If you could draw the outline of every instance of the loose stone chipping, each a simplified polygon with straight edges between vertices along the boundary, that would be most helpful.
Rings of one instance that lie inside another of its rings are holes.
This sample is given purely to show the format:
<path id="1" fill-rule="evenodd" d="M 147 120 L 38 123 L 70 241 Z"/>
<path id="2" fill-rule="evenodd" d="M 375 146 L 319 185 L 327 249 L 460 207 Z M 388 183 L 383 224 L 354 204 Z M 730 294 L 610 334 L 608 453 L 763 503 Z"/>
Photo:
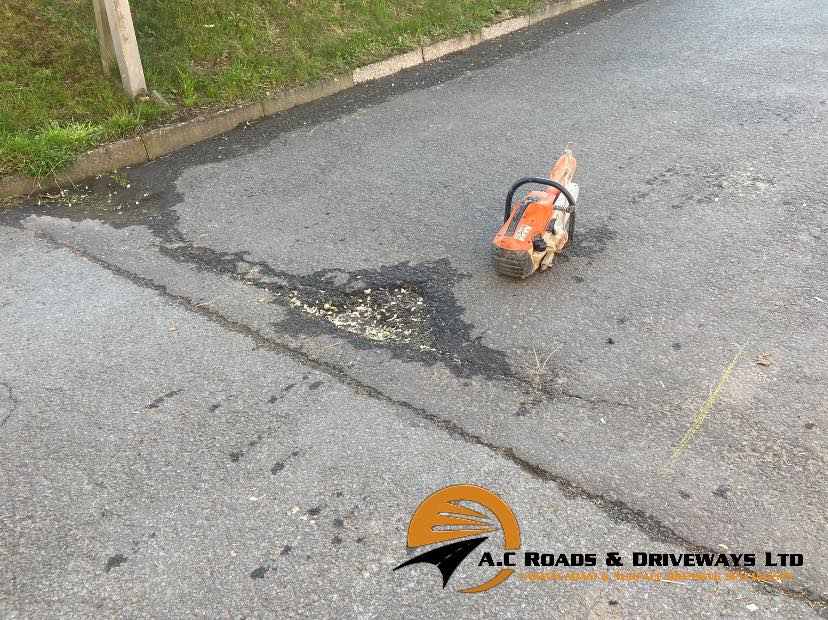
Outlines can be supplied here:
<path id="1" fill-rule="evenodd" d="M 726 192 L 739 197 L 748 197 L 761 196 L 773 190 L 774 188 L 774 182 L 767 178 L 756 172 L 753 167 L 749 166 L 744 169 L 735 172 L 721 182 L 721 188 Z"/>
<path id="2" fill-rule="evenodd" d="M 401 286 L 391 286 L 376 288 L 368 288 L 356 293 L 343 293 L 328 299 L 312 300 L 304 298 L 298 290 L 291 291 L 290 306 L 311 315 L 325 319 L 338 328 L 376 342 L 394 342 L 410 345 L 425 351 L 434 351 L 432 327 L 425 299 L 415 291 Z"/>

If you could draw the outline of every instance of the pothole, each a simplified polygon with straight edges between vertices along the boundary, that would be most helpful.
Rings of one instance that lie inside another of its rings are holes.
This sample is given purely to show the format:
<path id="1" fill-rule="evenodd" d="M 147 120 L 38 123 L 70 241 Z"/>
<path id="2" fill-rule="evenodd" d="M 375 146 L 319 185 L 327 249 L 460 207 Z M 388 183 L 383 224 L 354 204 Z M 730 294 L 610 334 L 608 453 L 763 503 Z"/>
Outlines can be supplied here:
<path id="1" fill-rule="evenodd" d="M 328 299 L 312 300 L 304 298 L 298 290 L 291 291 L 290 306 L 312 316 L 323 318 L 338 328 L 369 340 L 384 343 L 392 342 L 409 345 L 422 351 L 435 351 L 432 323 L 425 299 L 413 289 L 402 286 L 384 286 L 364 289 L 355 293 L 342 293 Z"/>

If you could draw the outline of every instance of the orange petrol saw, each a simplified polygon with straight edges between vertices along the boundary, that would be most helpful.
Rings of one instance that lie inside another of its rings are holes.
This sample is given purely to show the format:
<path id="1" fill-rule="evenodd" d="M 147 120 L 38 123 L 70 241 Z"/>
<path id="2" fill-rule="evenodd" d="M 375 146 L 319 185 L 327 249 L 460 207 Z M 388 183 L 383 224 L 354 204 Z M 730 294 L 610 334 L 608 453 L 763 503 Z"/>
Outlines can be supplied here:
<path id="1" fill-rule="evenodd" d="M 575 208 L 580 188 L 572 181 L 576 167 L 576 160 L 568 147 L 555 165 L 549 178 L 525 177 L 513 184 L 507 195 L 503 225 L 493 240 L 493 264 L 496 272 L 515 278 L 524 279 L 539 269 L 544 270 L 550 266 L 556 254 L 572 243 L 574 236 Z M 531 192 L 522 200 L 513 202 L 515 192 L 525 184 L 539 184 L 547 186 L 545 190 Z"/>

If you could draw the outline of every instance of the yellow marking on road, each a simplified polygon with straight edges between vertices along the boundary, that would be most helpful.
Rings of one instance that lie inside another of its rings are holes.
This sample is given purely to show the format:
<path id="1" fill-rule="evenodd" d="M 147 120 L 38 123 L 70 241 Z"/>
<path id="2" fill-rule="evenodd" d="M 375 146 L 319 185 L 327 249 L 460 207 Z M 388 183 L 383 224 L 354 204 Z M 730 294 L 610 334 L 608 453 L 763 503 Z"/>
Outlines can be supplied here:
<path id="1" fill-rule="evenodd" d="M 693 423 L 673 451 L 669 460 L 662 468 L 662 472 L 665 476 L 671 472 L 677 460 L 687 448 L 695 435 L 700 429 L 711 411 L 715 401 L 727 380 L 730 376 L 743 353 L 746 345 L 746 342 L 739 349 L 728 366 L 726 367 L 714 389 L 710 393 L 707 399 L 702 407 L 699 411 Z"/>

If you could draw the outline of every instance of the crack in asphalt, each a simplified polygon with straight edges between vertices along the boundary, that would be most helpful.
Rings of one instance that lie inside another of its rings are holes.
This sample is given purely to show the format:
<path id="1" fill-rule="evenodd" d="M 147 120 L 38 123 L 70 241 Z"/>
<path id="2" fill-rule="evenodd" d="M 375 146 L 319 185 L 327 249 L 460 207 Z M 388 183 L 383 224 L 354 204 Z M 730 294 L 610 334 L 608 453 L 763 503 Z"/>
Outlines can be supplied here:
<path id="1" fill-rule="evenodd" d="M 11 405 L 7 413 L 0 422 L 0 428 L 4 427 L 6 423 L 10 418 L 20 404 L 18 399 L 14 395 L 12 387 L 7 383 L 3 381 L 0 381 L 0 386 L 4 387 L 8 393 L 7 397 Z"/>
<path id="2" fill-rule="evenodd" d="M 633 409 L 634 405 L 625 402 L 608 400 L 608 399 L 590 397 L 575 393 L 568 390 L 558 389 L 558 394 L 567 398 L 577 400 L 594 405 L 604 405 L 612 407 L 620 407 Z M 549 388 L 545 387 L 544 386 L 540 391 L 547 395 Z"/>
<path id="3" fill-rule="evenodd" d="M 692 552 L 719 553 L 714 549 L 685 538 L 655 516 L 635 508 L 622 500 L 605 496 L 540 466 L 517 454 L 513 448 L 497 445 L 471 432 L 454 422 L 431 413 L 404 400 L 397 399 L 372 386 L 359 381 L 334 364 L 313 358 L 301 351 L 267 337 L 248 325 L 227 317 L 184 296 L 171 293 L 166 286 L 107 262 L 81 249 L 42 233 L 36 235 L 56 246 L 67 250 L 143 288 L 149 289 L 175 301 L 188 310 L 228 330 L 254 340 L 258 346 L 287 356 L 301 364 L 327 374 L 355 393 L 398 407 L 467 443 L 485 448 L 516 465 L 527 474 L 537 479 L 552 483 L 569 499 L 586 501 L 594 506 L 614 522 L 634 527 L 655 541 L 674 545 Z M 806 603 L 823 617 L 828 617 L 828 598 L 807 588 L 796 589 L 778 583 L 750 582 L 757 590 L 770 594 L 786 596 Z M 736 573 L 751 573 L 748 568 L 734 567 L 725 570 Z"/>

